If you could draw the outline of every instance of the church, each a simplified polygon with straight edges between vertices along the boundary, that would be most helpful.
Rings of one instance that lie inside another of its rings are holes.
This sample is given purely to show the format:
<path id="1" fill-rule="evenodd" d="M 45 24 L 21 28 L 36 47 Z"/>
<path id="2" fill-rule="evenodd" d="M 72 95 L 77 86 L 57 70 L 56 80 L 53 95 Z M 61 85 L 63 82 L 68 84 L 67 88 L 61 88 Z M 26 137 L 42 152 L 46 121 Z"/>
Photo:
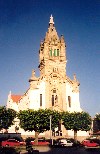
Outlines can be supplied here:
<path id="1" fill-rule="evenodd" d="M 41 109 L 45 109 L 47 108 L 53 110 L 64 111 L 75 112 L 73 111 L 79 112 L 83 111 L 82 110 L 80 106 L 79 93 L 79 88 L 80 84 L 78 80 L 77 79 L 75 74 L 73 75 L 73 79 L 70 79 L 66 74 L 67 57 L 66 50 L 67 49 L 66 45 L 63 34 L 59 37 L 55 27 L 55 23 L 54 22 L 53 17 L 51 14 L 48 29 L 45 36 L 43 41 L 40 42 L 39 55 L 39 65 L 38 67 L 40 72 L 40 76 L 38 77 L 35 76 L 35 72 L 36 71 L 32 70 L 32 74 L 29 80 L 29 87 L 23 95 L 15 95 L 10 92 L 8 96 L 7 105 L 8 108 L 11 108 L 19 112 L 21 110 L 33 109 L 36 110 Z"/>

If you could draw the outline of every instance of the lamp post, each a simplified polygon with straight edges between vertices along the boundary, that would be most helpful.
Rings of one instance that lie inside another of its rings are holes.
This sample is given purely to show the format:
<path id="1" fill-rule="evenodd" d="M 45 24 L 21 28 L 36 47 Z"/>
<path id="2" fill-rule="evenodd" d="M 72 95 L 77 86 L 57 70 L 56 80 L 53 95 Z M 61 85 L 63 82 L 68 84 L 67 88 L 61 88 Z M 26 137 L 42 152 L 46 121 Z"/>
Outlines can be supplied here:
<path id="1" fill-rule="evenodd" d="M 52 144 L 51 138 L 52 140 L 52 130 L 51 126 L 52 122 L 51 123 L 52 115 L 50 115 L 50 141 Z"/>

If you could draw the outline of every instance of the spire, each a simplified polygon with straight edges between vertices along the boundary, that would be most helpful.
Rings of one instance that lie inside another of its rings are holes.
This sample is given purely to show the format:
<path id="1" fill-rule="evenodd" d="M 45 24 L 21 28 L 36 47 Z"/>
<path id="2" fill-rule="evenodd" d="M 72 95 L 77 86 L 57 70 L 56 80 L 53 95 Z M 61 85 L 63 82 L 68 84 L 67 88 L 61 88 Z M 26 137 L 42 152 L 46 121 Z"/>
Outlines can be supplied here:
<path id="1" fill-rule="evenodd" d="M 54 24 L 53 17 L 51 13 L 50 20 L 49 24 Z"/>
<path id="2" fill-rule="evenodd" d="M 11 95 L 11 91 L 9 91 L 9 95 Z"/>
<path id="3" fill-rule="evenodd" d="M 35 72 L 36 71 L 32 70 L 32 76 L 29 80 L 29 82 L 34 81 L 38 80 L 37 79 L 36 75 L 35 77 Z"/>

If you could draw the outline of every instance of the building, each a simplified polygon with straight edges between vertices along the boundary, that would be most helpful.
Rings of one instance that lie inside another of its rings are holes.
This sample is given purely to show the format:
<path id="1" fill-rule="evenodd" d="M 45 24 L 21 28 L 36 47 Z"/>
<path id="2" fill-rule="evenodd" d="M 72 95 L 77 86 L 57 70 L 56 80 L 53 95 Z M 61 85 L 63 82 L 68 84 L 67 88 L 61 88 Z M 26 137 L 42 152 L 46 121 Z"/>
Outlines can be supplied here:
<path id="1" fill-rule="evenodd" d="M 36 71 L 32 70 L 32 75 L 29 80 L 29 84 L 30 84 L 29 88 L 22 96 L 12 95 L 11 92 L 8 96 L 7 105 L 8 108 L 12 108 L 16 110 L 16 111 L 28 109 L 33 109 L 37 110 L 41 108 L 41 109 L 45 109 L 48 108 L 53 110 L 74 112 L 74 111 L 79 112 L 83 111 L 80 107 L 79 94 L 79 86 L 80 84 L 77 79 L 75 73 L 72 80 L 66 74 L 67 55 L 66 52 L 66 44 L 64 38 L 64 36 L 59 37 L 57 33 L 52 15 L 51 15 L 49 23 L 48 31 L 47 31 L 43 42 L 40 43 L 39 56 L 39 65 L 38 67 L 40 72 L 40 76 L 38 77 L 35 76 L 35 72 Z"/>

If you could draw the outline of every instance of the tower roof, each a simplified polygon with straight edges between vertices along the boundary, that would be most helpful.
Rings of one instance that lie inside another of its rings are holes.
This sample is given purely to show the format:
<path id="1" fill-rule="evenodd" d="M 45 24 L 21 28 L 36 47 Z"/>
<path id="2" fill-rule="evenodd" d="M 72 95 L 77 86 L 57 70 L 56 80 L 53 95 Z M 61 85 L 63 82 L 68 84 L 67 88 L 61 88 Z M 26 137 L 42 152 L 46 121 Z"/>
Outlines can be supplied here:
<path id="1" fill-rule="evenodd" d="M 56 29 L 54 24 L 53 17 L 51 14 L 49 24 L 48 31 L 46 32 L 45 41 L 50 43 L 51 42 L 55 40 L 58 41 L 59 39 Z"/>

